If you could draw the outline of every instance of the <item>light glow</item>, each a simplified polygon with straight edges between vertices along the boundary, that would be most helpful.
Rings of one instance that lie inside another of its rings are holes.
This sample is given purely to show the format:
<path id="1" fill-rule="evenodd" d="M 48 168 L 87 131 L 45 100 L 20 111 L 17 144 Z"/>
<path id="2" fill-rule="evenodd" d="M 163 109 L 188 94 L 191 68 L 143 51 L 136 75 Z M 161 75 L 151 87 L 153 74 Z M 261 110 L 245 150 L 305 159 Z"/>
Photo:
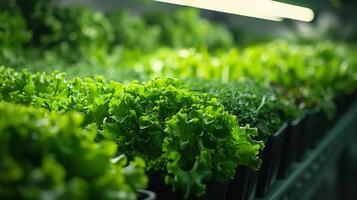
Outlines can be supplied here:
<path id="1" fill-rule="evenodd" d="M 308 22 L 313 20 L 314 14 L 312 10 L 308 8 L 293 5 L 274 1 L 270 0 L 155 0 L 155 1 L 174 4 L 192 7 L 209 10 L 222 12 L 264 19 L 276 21 L 281 21 L 286 18 Z"/>
<path id="2" fill-rule="evenodd" d="M 314 18 L 314 13 L 311 9 L 304 7 L 274 1 L 269 1 L 268 5 L 267 10 L 271 12 L 271 15 L 280 17 L 285 18 L 308 22 L 312 21 Z"/>

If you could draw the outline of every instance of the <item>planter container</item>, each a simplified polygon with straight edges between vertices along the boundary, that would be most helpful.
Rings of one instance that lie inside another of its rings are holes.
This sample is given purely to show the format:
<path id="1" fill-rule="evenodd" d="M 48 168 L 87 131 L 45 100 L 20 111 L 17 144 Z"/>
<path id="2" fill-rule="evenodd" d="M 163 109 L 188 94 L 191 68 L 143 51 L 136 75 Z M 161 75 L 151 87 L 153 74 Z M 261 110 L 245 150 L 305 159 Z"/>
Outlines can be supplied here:
<path id="1" fill-rule="evenodd" d="M 257 172 L 248 167 L 244 166 L 239 166 L 237 170 L 236 174 L 234 178 L 229 184 L 227 192 L 227 199 L 238 200 L 253 200 L 255 197 L 256 188 L 257 184 Z"/>
<path id="2" fill-rule="evenodd" d="M 262 165 L 259 171 L 258 172 L 258 179 L 256 193 L 256 197 L 264 197 L 265 195 L 276 179 L 280 160 L 280 156 L 282 151 L 282 147 L 286 133 L 287 129 L 287 124 L 284 124 L 277 132 L 269 137 L 265 143 L 265 148 L 262 153 L 262 161 L 263 159 Z"/>
<path id="3" fill-rule="evenodd" d="M 332 120 L 329 120 L 325 113 L 322 111 L 320 111 L 314 115 L 316 123 L 315 126 L 314 130 L 315 134 L 313 134 L 312 142 L 312 146 L 315 147 L 321 139 L 323 139 L 327 132 L 331 127 L 332 123 L 333 123 Z"/>
<path id="4" fill-rule="evenodd" d="M 150 190 L 156 193 L 156 200 L 180 200 L 184 199 L 183 194 L 179 191 L 174 191 L 173 192 L 171 186 L 165 184 L 164 182 L 164 178 L 159 174 L 155 174 L 155 175 L 150 176 L 149 186 L 149 190 Z M 225 200 L 228 186 L 228 183 L 224 183 L 212 182 L 208 184 L 207 183 L 206 193 L 201 197 L 190 196 L 188 199 L 193 200 Z"/>
<path id="5" fill-rule="evenodd" d="M 336 103 L 337 117 L 335 118 L 339 118 L 351 105 L 356 99 L 357 101 L 357 91 L 354 92 L 354 93 L 346 95 L 336 95 L 335 100 L 334 98 L 335 105 Z"/>
<path id="6" fill-rule="evenodd" d="M 321 126 L 321 124 L 319 124 L 319 114 L 321 111 L 316 109 L 308 113 L 307 112 L 306 123 L 305 131 L 306 133 L 306 143 L 305 143 L 307 148 L 305 150 L 305 154 L 307 149 L 312 149 L 314 146 L 314 138 L 316 138 L 319 133 L 319 126 Z"/>
<path id="7" fill-rule="evenodd" d="M 317 144 L 325 135 L 331 124 L 332 124 L 323 111 L 319 109 L 317 109 L 307 114 L 306 128 L 305 131 L 307 135 L 307 139 L 306 144 L 309 149 L 313 149 Z"/>
<path id="8" fill-rule="evenodd" d="M 320 109 L 316 109 L 309 112 L 305 115 L 305 119 L 301 122 L 303 127 L 301 131 L 299 140 L 298 145 L 299 145 L 297 154 L 296 161 L 302 161 L 304 158 L 308 150 L 315 148 L 318 143 L 326 134 L 326 133 L 333 123 L 332 121 L 328 120 L 328 119 L 324 112 Z"/>
<path id="9" fill-rule="evenodd" d="M 302 121 L 301 120 L 302 126 L 302 130 L 299 131 L 301 131 L 299 134 L 297 146 L 297 153 L 295 159 L 296 162 L 300 162 L 304 160 L 306 153 L 309 149 L 309 145 L 310 135 L 309 135 L 311 131 L 311 127 L 312 126 L 308 127 L 311 123 L 311 119 L 308 118 L 311 117 L 311 113 L 307 113 Z"/>
<path id="10" fill-rule="evenodd" d="M 282 147 L 280 164 L 278 170 L 278 178 L 282 179 L 286 177 L 290 171 L 292 167 L 293 164 L 297 158 L 297 157 L 299 150 L 300 137 L 302 132 L 304 131 L 304 122 L 305 116 L 301 116 L 301 117 L 289 123 Z"/>
<path id="11" fill-rule="evenodd" d="M 340 118 L 347 109 L 348 105 L 347 106 L 348 102 L 346 96 L 337 96 L 334 100 L 334 102 L 336 106 L 336 115 L 335 119 L 336 119 Z"/>

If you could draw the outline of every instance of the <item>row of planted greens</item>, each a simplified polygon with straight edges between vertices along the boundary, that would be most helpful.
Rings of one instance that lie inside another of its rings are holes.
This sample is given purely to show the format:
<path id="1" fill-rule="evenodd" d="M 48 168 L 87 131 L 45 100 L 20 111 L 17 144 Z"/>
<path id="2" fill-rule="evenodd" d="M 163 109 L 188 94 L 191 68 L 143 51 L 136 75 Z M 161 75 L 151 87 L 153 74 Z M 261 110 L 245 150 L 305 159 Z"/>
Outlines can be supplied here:
<path id="1" fill-rule="evenodd" d="M 148 79 L 158 76 L 171 76 L 183 79 L 198 77 L 207 80 L 215 80 L 224 83 L 246 78 L 256 80 L 264 84 L 273 86 L 280 90 L 287 98 L 292 98 L 300 108 L 310 109 L 316 106 L 322 107 L 332 115 L 333 109 L 332 101 L 335 96 L 352 93 L 356 89 L 357 81 L 357 67 L 356 63 L 353 59 L 356 54 L 344 45 L 327 42 L 321 42 L 317 44 L 296 44 L 283 41 L 274 41 L 269 43 L 248 47 L 242 50 L 234 48 L 218 53 L 213 54 L 206 51 L 191 49 L 182 49 L 178 50 L 166 49 L 162 49 L 152 54 L 148 55 L 134 65 L 135 70 L 142 70 L 143 79 Z"/>
<path id="2" fill-rule="evenodd" d="M 198 12 L 194 10 L 177 10 L 174 14 L 161 12 L 146 12 L 134 14 L 124 10 L 107 13 L 100 12 L 81 6 L 62 7 L 59 1 L 32 0 L 31 4 L 21 0 L 6 0 L 0 6 L 2 22 L 0 36 L 0 60 L 2 64 L 8 65 L 19 68 L 26 67 L 33 71 L 53 71 L 57 69 L 68 72 L 71 77 L 80 76 L 85 77 L 101 74 L 107 78 L 121 81 L 142 80 L 146 81 L 159 76 L 170 76 L 182 79 L 193 77 L 200 77 L 208 80 L 215 79 L 225 83 L 229 81 L 248 77 L 267 84 L 281 86 L 290 91 L 281 91 L 295 99 L 298 106 L 310 108 L 318 103 L 327 110 L 331 110 L 331 101 L 333 96 L 351 92 L 355 89 L 356 82 L 356 51 L 346 45 L 329 42 L 323 42 L 308 44 L 298 44 L 279 41 L 243 48 L 234 47 L 233 34 L 223 25 L 212 23 L 200 17 Z"/>
<path id="3" fill-rule="evenodd" d="M 53 71 L 57 69 L 68 72 L 71 77 L 78 76 L 86 77 L 101 74 L 107 78 L 121 81 L 142 80 L 146 81 L 159 76 L 169 76 L 182 79 L 196 77 L 208 80 L 214 79 L 224 83 L 244 78 L 251 78 L 268 85 L 273 85 L 285 91 L 280 92 L 295 100 L 298 106 L 309 109 L 317 105 L 323 108 L 331 117 L 333 112 L 333 97 L 341 94 L 350 93 L 355 89 L 357 83 L 355 57 L 356 53 L 348 46 L 331 42 L 320 42 L 316 44 L 300 44 L 277 41 L 244 48 L 238 48 L 234 47 L 231 33 L 224 27 L 217 29 L 218 24 L 213 24 L 199 17 L 198 13 L 193 10 L 179 10 L 173 15 L 162 13 L 144 13 L 140 15 L 136 15 L 123 11 L 106 14 L 82 7 L 61 7 L 53 1 L 34 0 L 33 6 L 27 7 L 27 3 L 19 0 L 8 0 L 9 2 L 1 6 L 3 21 L 0 34 L 1 50 L 0 60 L 2 64 L 8 65 L 19 68 L 26 67 L 33 71 Z M 212 43 L 225 44 L 217 47 Z M 152 45 L 142 44 L 150 41 Z M 150 32 L 157 32 L 153 36 Z"/>
<path id="4" fill-rule="evenodd" d="M 138 188 L 144 188 L 147 177 L 157 176 L 174 190 L 179 191 L 186 197 L 199 196 L 205 193 L 206 185 L 213 181 L 226 182 L 233 177 L 238 166 L 247 166 L 255 170 L 259 168 L 261 161 L 258 155 L 268 137 L 278 131 L 283 124 L 299 117 L 307 109 L 299 107 L 295 99 L 282 92 L 290 89 L 269 85 L 249 78 L 223 83 L 217 80 L 210 81 L 200 78 L 192 78 L 181 81 L 170 78 L 161 78 L 142 83 L 135 81 L 129 84 L 112 81 L 106 81 L 103 77 L 66 79 L 65 74 L 57 72 L 52 74 L 40 73 L 31 73 L 26 70 L 16 71 L 11 68 L 2 67 L 0 71 L 0 100 L 43 109 L 37 112 L 31 108 L 27 109 L 46 120 L 48 113 L 53 112 L 60 113 L 53 116 L 71 118 L 73 112 L 80 112 L 84 120 L 78 123 L 78 130 L 90 144 L 107 146 L 114 151 L 96 162 L 96 166 L 105 160 L 122 160 L 120 167 L 124 168 L 127 164 L 136 166 L 139 161 L 140 167 L 145 169 L 146 175 L 138 173 L 132 181 L 139 184 L 127 183 L 132 186 L 129 191 L 135 194 L 125 194 L 134 198 Z M 17 157 L 17 148 L 11 148 L 4 135 L 5 146 L 4 153 L 6 160 L 5 168 L 6 174 L 14 174 L 19 179 L 11 180 L 5 174 L 1 183 L 5 189 L 8 184 L 14 184 L 21 188 L 28 183 L 29 176 L 22 174 L 16 174 L 20 167 L 13 167 L 23 159 L 31 162 L 40 158 L 35 155 L 28 157 Z M 30 134 L 37 128 L 21 128 L 3 120 L 4 127 L 13 126 L 3 133 L 8 134 L 12 132 Z M 61 165 L 70 165 L 78 154 L 73 153 L 73 160 L 62 160 L 57 151 L 49 149 L 48 155 Z M 11 109 L 26 110 L 26 108 L 4 103 L 4 117 L 9 113 L 18 114 Z M 95 173 L 88 169 L 77 173 L 63 167 L 63 175 L 67 181 L 69 174 L 81 177 L 81 173 Z M 39 119 L 18 118 L 18 123 L 40 123 L 38 129 L 42 129 Z M 28 170 L 41 166 L 42 162 L 35 162 Z M 53 144 L 45 141 L 39 145 L 34 138 L 35 145 L 44 146 Z M 6 197 L 28 194 L 3 193 Z M 42 195 L 40 185 L 37 192 L 32 195 Z M 91 184 L 91 180 L 84 180 L 84 184 Z M 62 189 L 60 195 L 69 195 Z M 61 183 L 61 187 L 66 187 L 68 183 Z M 80 158 L 77 164 L 86 161 Z M 118 192 L 123 189 L 117 187 Z"/>
<path id="5" fill-rule="evenodd" d="M 156 11 L 141 13 L 135 13 L 125 10 L 121 10 L 109 13 L 99 12 L 81 5 L 66 7 L 61 6 L 61 0 L 33 0 L 29 1 L 19 0 L 3 0 L 0 5 L 0 16 L 1 22 L 0 43 L 2 47 L 0 51 L 0 60 L 12 64 L 32 63 L 46 68 L 52 65 L 67 67 L 68 66 L 81 66 L 86 65 L 106 67 L 129 63 L 144 54 L 160 47 L 181 48 L 187 47 L 202 48 L 207 48 L 211 50 L 226 48 L 233 45 L 233 37 L 226 27 L 208 21 L 200 17 L 196 10 L 179 10 L 172 13 Z"/>
<path id="6" fill-rule="evenodd" d="M 264 144 L 254 138 L 259 136 L 256 128 L 251 127 L 247 124 L 238 125 L 237 117 L 226 110 L 219 100 L 212 95 L 189 90 L 177 80 L 171 79 L 158 79 L 142 84 L 136 82 L 126 85 L 115 82 L 107 82 L 99 78 L 95 80 L 91 79 L 82 80 L 78 78 L 71 80 L 66 80 L 63 74 L 57 73 L 50 75 L 42 73 L 32 74 L 26 71 L 17 72 L 9 68 L 1 68 L 1 100 L 14 103 L 28 105 L 62 113 L 77 111 L 84 115 L 82 126 L 85 130 L 95 128 L 96 133 L 89 134 L 94 145 L 113 140 L 117 144 L 115 156 L 125 155 L 129 161 L 139 157 L 146 161 L 146 171 L 149 176 L 158 173 L 162 175 L 161 179 L 171 186 L 173 190 L 181 191 L 185 197 L 204 194 L 207 183 L 213 180 L 224 182 L 233 177 L 237 166 L 247 166 L 257 170 L 261 162 L 258 155 Z M 22 183 L 15 182 L 11 183 L 21 187 Z M 87 170 L 83 167 L 83 172 Z M 7 182 L 2 182 L 5 186 Z"/>
<path id="7" fill-rule="evenodd" d="M 38 110 L 2 103 L 2 124 L 1 135 L 4 172 L 1 179 L 0 196 L 7 198 L 34 198 L 44 195 L 53 195 L 68 198 L 80 198 L 99 197 L 104 199 L 112 197 L 126 199 L 135 198 L 139 188 L 144 188 L 146 178 L 160 174 L 161 180 L 166 182 L 174 190 L 180 191 L 185 197 L 204 194 L 207 184 L 212 181 L 227 181 L 232 178 L 237 167 L 242 165 L 258 169 L 261 162 L 257 156 L 263 147 L 263 141 L 278 130 L 284 122 L 297 118 L 304 109 L 310 109 L 322 102 L 320 93 L 303 96 L 295 96 L 293 90 L 280 82 L 269 81 L 269 85 L 259 79 L 252 80 L 247 78 L 226 83 L 219 81 L 191 78 L 181 82 L 169 78 L 155 79 L 145 83 L 135 82 L 128 84 L 105 80 L 100 77 L 93 79 L 66 79 L 65 75 L 57 72 L 49 75 L 42 73 L 32 73 L 2 67 L 1 72 L 0 100 L 35 107 L 40 107 L 49 111 Z M 73 111 L 82 113 L 84 120 L 76 125 L 70 123 L 75 120 L 71 118 Z M 344 90 L 338 90 L 334 85 L 328 88 L 321 88 L 327 95 L 344 93 Z M 339 82 L 352 88 L 354 79 L 346 77 Z M 133 167 L 140 169 L 132 179 L 125 174 Z M 315 85 L 302 84 L 302 90 L 314 90 Z M 85 143 L 83 149 L 77 151 L 73 144 Z M 300 106 L 306 101 L 315 102 L 308 107 Z M 62 143 L 62 137 L 66 137 L 64 132 L 70 135 L 68 141 Z M 113 175 L 112 168 L 118 168 L 118 174 Z M 95 155 L 100 151 L 91 149 L 99 148 L 105 152 Z M 314 78 L 303 82 L 315 82 Z M 71 129 L 77 125 L 77 133 Z M 46 170 L 59 172 L 48 174 Z M 114 179 L 103 178 L 107 175 Z M 61 174 L 54 178 L 52 174 Z M 145 166 L 138 156 L 145 161 Z M 47 118 L 53 115 L 52 121 Z M 142 174 L 145 167 L 146 175 Z M 45 137 L 43 141 L 39 135 Z"/>
<path id="8" fill-rule="evenodd" d="M 357 77 L 356 53 L 348 46 L 331 42 L 320 42 L 316 44 L 299 44 L 279 41 L 242 48 L 235 47 L 232 34 L 225 27 L 203 20 L 195 10 L 180 10 L 169 14 L 153 12 L 134 14 L 126 11 L 103 13 L 82 7 L 62 7 L 57 1 L 35 0 L 5 0 L 0 2 L 0 49 L 0 64 L 7 67 L 0 67 L 0 199 L 38 199 L 50 196 L 56 199 L 137 199 L 140 191 L 148 187 L 153 179 L 157 179 L 187 198 L 204 195 L 210 182 L 227 182 L 235 176 L 237 167 L 244 166 L 257 171 L 261 165 L 261 153 L 264 149 L 264 142 L 284 124 L 298 118 L 306 112 L 315 109 L 323 109 L 329 117 L 333 117 L 336 98 L 348 95 L 356 91 Z M 69 76 L 59 72 L 55 69 L 67 72 Z"/>

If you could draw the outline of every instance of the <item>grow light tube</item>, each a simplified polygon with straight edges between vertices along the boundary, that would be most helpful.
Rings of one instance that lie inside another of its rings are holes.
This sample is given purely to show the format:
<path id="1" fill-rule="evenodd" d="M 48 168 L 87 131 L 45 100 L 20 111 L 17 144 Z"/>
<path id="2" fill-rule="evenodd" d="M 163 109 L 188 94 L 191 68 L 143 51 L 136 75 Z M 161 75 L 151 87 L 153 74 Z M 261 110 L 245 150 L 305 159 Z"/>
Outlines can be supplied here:
<path id="1" fill-rule="evenodd" d="M 314 13 L 311 9 L 304 7 L 294 5 L 275 1 L 268 0 L 264 0 L 267 2 L 267 10 L 271 15 L 280 17 L 285 18 L 308 22 L 312 21 L 314 18 Z"/>
<path id="2" fill-rule="evenodd" d="M 265 12 L 261 12 L 263 9 L 262 5 L 258 4 L 254 5 L 257 0 L 220 0 L 155 0 L 155 1 L 174 4 L 185 6 L 194 7 L 202 9 L 210 10 L 245 16 L 264 19 L 268 20 L 277 21 L 281 21 L 284 20 L 280 17 L 273 16 L 269 13 Z"/>
<path id="3" fill-rule="evenodd" d="M 307 22 L 310 21 L 314 18 L 314 14 L 312 10 L 308 8 L 293 5 L 274 1 L 270 0 L 155 0 L 155 1 L 174 4 L 199 8 L 209 10 L 223 12 L 227 13 L 240 15 L 276 21 L 281 21 L 285 18 L 293 19 Z"/>

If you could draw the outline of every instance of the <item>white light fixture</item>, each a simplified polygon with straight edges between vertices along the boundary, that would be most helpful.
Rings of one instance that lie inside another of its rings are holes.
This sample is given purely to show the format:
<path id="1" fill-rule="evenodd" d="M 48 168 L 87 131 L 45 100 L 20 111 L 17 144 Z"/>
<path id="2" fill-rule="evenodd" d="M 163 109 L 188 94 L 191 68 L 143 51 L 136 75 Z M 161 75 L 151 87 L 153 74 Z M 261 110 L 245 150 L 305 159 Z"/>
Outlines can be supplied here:
<path id="1" fill-rule="evenodd" d="M 311 9 L 304 7 L 274 1 L 266 0 L 268 2 L 267 5 L 267 11 L 271 12 L 271 15 L 280 17 L 285 18 L 308 22 L 312 21 L 314 18 L 314 13 Z"/>
<path id="2" fill-rule="evenodd" d="M 293 5 L 274 1 L 270 0 L 155 0 L 155 1 L 174 4 L 193 7 L 204 9 L 246 16 L 276 21 L 281 21 L 286 18 L 308 22 L 313 20 L 314 14 L 312 10 L 308 8 Z"/>

